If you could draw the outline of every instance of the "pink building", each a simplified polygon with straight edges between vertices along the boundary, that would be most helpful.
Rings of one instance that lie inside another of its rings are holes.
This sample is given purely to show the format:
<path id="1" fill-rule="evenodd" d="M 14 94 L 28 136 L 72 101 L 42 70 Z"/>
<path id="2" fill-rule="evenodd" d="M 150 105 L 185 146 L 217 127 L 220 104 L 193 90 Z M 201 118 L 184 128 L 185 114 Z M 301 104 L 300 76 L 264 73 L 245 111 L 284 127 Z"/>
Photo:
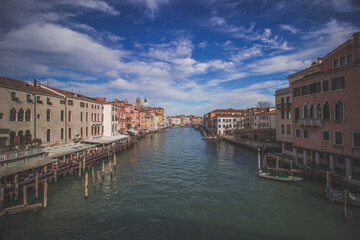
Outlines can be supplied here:
<path id="1" fill-rule="evenodd" d="M 304 163 L 302 165 L 318 166 L 322 166 L 334 171 L 334 173 L 345 176 L 348 178 L 359 177 L 360 169 L 360 112 L 358 109 L 360 102 L 360 97 L 359 93 L 360 87 L 360 32 L 353 34 L 353 39 L 350 39 L 331 52 L 321 59 L 321 57 L 308 68 L 289 76 L 289 81 L 292 89 L 293 97 L 293 105 L 292 109 L 293 123 L 293 149 L 295 161 Z"/>

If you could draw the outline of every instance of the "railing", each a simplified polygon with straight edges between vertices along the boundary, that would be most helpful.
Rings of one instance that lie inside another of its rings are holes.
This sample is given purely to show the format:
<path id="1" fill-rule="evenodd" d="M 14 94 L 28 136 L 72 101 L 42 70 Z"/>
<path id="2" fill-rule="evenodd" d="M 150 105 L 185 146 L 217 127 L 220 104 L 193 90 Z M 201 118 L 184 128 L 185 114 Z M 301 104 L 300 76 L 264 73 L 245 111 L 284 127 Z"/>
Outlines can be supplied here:
<path id="1" fill-rule="evenodd" d="M 30 149 L 15 151 L 5 153 L 1 154 L 0 155 L 0 161 L 6 161 L 18 158 L 25 157 L 31 155 L 43 153 L 45 153 L 45 148 L 43 146 L 39 147 Z"/>
<path id="2" fill-rule="evenodd" d="M 280 104 L 276 104 L 277 109 L 291 109 L 292 103 L 285 103 L 281 104 L 280 102 Z"/>
<path id="3" fill-rule="evenodd" d="M 300 124 L 298 125 L 305 126 L 311 126 L 322 127 L 322 120 L 320 119 L 299 119 L 298 123 Z"/>

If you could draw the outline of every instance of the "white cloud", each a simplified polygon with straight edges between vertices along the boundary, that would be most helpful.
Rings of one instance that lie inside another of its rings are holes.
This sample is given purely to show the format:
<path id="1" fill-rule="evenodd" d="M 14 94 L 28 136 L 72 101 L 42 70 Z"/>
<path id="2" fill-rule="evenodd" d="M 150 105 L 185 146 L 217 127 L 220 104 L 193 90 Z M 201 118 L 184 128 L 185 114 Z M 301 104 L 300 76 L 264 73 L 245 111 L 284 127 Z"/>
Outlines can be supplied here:
<path id="1" fill-rule="evenodd" d="M 104 1 L 96 0 L 85 0 L 87 1 L 79 0 L 63 0 L 58 3 L 61 4 L 71 5 L 80 6 L 86 8 L 97 10 L 113 15 L 118 15 L 120 14 L 118 10 L 117 10 L 113 7 L 109 5 Z"/>
<path id="2" fill-rule="evenodd" d="M 207 46 L 207 42 L 205 41 L 200 43 L 199 42 L 198 47 L 202 48 L 206 48 Z"/>
<path id="3" fill-rule="evenodd" d="M 169 0 L 129 0 L 129 2 L 134 4 L 136 5 L 140 4 L 146 7 L 147 11 L 146 11 L 148 15 L 152 18 L 156 17 L 155 16 L 159 10 L 159 6 L 163 4 L 167 4 L 171 1 Z"/>
<path id="4" fill-rule="evenodd" d="M 280 29 L 288 31 L 294 34 L 297 34 L 300 30 L 290 25 L 282 24 L 280 25 Z"/>
<path id="5" fill-rule="evenodd" d="M 225 24 L 226 22 L 224 18 L 216 16 L 213 16 L 210 20 L 210 24 L 214 26 L 221 26 Z"/>

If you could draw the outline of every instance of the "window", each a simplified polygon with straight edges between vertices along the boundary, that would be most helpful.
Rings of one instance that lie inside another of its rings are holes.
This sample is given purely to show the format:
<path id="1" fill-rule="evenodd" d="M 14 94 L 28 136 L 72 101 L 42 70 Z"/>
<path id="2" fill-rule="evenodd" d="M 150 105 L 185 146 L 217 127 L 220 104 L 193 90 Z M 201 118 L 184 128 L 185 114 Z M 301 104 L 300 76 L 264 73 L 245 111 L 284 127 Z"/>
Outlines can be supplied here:
<path id="1" fill-rule="evenodd" d="M 83 112 L 81 112 L 80 116 L 80 120 L 83 121 Z"/>
<path id="2" fill-rule="evenodd" d="M 286 118 L 284 116 L 284 110 L 281 110 L 281 119 L 282 119 Z"/>
<path id="3" fill-rule="evenodd" d="M 304 95 L 308 95 L 309 93 L 309 85 L 306 85 L 301 87 L 301 91 L 302 93 L 300 94 Z"/>
<path id="4" fill-rule="evenodd" d="M 40 97 L 41 96 L 37 96 L 37 103 L 42 104 L 43 103 Z"/>
<path id="5" fill-rule="evenodd" d="M 61 128 L 61 140 L 65 139 L 64 138 L 64 130 L 65 129 Z"/>
<path id="6" fill-rule="evenodd" d="M 321 82 L 315 82 L 317 83 L 313 83 L 309 85 L 309 88 L 310 94 L 314 94 L 322 92 L 321 91 Z"/>
<path id="7" fill-rule="evenodd" d="M 334 132 L 335 138 L 335 145 L 343 145 L 343 132 L 337 131 Z"/>
<path id="8" fill-rule="evenodd" d="M 31 95 L 29 94 L 27 94 L 27 99 L 26 97 L 27 101 L 28 102 L 32 102 Z"/>
<path id="9" fill-rule="evenodd" d="M 296 137 L 299 138 L 301 137 L 301 133 L 300 129 L 296 129 Z"/>
<path id="10" fill-rule="evenodd" d="M 343 76 L 341 77 L 340 77 L 332 79 L 332 90 L 344 89 L 345 87 L 345 80 Z"/>
<path id="11" fill-rule="evenodd" d="M 50 109 L 47 109 L 46 116 L 47 121 L 50 121 L 51 115 Z"/>
<path id="12" fill-rule="evenodd" d="M 65 100 L 60 100 L 60 104 L 66 105 L 65 104 Z"/>
<path id="13" fill-rule="evenodd" d="M 20 110 L 18 112 L 18 121 L 24 121 L 24 111 L 21 107 Z"/>
<path id="14" fill-rule="evenodd" d="M 86 103 L 86 108 L 88 108 L 88 103 Z"/>
<path id="15" fill-rule="evenodd" d="M 47 103 L 48 105 L 52 105 L 52 103 L 50 99 L 51 98 L 47 98 Z"/>
<path id="16" fill-rule="evenodd" d="M 308 136 L 308 130 L 304 130 L 304 138 L 306 138 L 307 140 Z"/>
<path id="17" fill-rule="evenodd" d="M 315 117 L 315 109 L 313 104 L 311 104 L 310 107 L 310 116 L 309 114 L 310 118 L 310 119 L 314 119 Z"/>
<path id="18" fill-rule="evenodd" d="M 281 134 L 285 134 L 285 125 L 281 125 Z"/>
<path id="19" fill-rule="evenodd" d="M 284 105 L 284 98 L 281 98 L 281 105 Z"/>
<path id="20" fill-rule="evenodd" d="M 71 128 L 69 128 L 68 132 L 69 130 L 69 134 L 67 135 L 69 135 L 69 139 L 71 139 Z"/>
<path id="21" fill-rule="evenodd" d="M 47 142 L 50 142 L 50 129 L 47 129 Z"/>
<path id="22" fill-rule="evenodd" d="M 84 102 L 80 102 L 80 107 L 84 108 L 85 105 Z"/>
<path id="23" fill-rule="evenodd" d="M 322 141 L 330 141 L 330 131 L 324 130 L 322 132 Z"/>
<path id="24" fill-rule="evenodd" d="M 346 57 L 344 56 L 340 58 L 340 66 L 341 66 L 346 64 Z"/>
<path id="25" fill-rule="evenodd" d="M 64 119 L 64 112 L 62 109 L 60 115 L 60 119 L 63 123 Z"/>
<path id="26" fill-rule="evenodd" d="M 330 120 L 330 104 L 326 101 L 324 105 L 323 106 L 323 119 L 326 120 Z"/>
<path id="27" fill-rule="evenodd" d="M 293 93 L 294 97 L 300 96 L 300 87 L 297 87 L 293 89 Z"/>
<path id="28" fill-rule="evenodd" d="M 86 127 L 86 136 L 88 136 L 88 127 Z"/>
<path id="29" fill-rule="evenodd" d="M 299 119 L 300 115 L 300 111 L 299 107 L 296 107 L 295 110 L 295 121 L 297 121 Z"/>
<path id="30" fill-rule="evenodd" d="M 287 125 L 287 134 L 290 135 L 291 133 L 291 125 Z"/>
<path id="31" fill-rule="evenodd" d="M 335 120 L 340 121 L 344 120 L 344 108 L 343 103 L 339 100 L 338 100 L 335 105 Z"/>
<path id="32" fill-rule="evenodd" d="M 322 112 L 321 105 L 322 104 L 318 103 L 316 109 L 316 119 L 321 119 L 322 117 Z"/>
<path id="33" fill-rule="evenodd" d="M 328 92 L 329 90 L 329 80 L 326 80 L 322 81 L 322 92 Z"/>
<path id="34" fill-rule="evenodd" d="M 86 121 L 88 121 L 88 113 L 86 113 Z"/>
<path id="35" fill-rule="evenodd" d="M 333 62 L 333 67 L 335 68 L 339 66 L 339 59 L 334 59 Z"/>
<path id="36" fill-rule="evenodd" d="M 354 60 L 354 55 L 353 54 L 349 54 L 348 56 L 347 54 L 347 62 L 348 64 L 353 62 Z"/>
<path id="37" fill-rule="evenodd" d="M 83 135 L 83 127 L 81 127 L 80 132 L 81 138 Z"/>
<path id="38" fill-rule="evenodd" d="M 16 94 L 16 92 L 11 92 L 11 99 L 13 100 L 17 99 Z"/>
<path id="39" fill-rule="evenodd" d="M 309 110 L 307 105 L 305 104 L 303 108 L 303 118 L 305 119 L 309 118 Z"/>
<path id="40" fill-rule="evenodd" d="M 355 147 L 360 148 L 360 132 L 353 132 L 353 147 Z"/>
<path id="41" fill-rule="evenodd" d="M 288 109 L 287 111 L 286 118 L 289 119 L 291 118 L 291 113 Z"/>
<path id="42" fill-rule="evenodd" d="M 29 109 L 28 108 L 25 114 L 25 121 L 31 121 L 31 110 Z"/>
<path id="43" fill-rule="evenodd" d="M 72 100 L 68 100 L 68 105 L 71 106 L 73 105 L 73 101 Z"/>
<path id="44" fill-rule="evenodd" d="M 15 108 L 12 108 L 10 112 L 10 121 L 16 121 L 16 112 Z"/>
<path id="45" fill-rule="evenodd" d="M 68 115 L 68 119 L 70 122 L 72 118 L 71 115 L 71 111 L 68 112 L 69 117 Z"/>

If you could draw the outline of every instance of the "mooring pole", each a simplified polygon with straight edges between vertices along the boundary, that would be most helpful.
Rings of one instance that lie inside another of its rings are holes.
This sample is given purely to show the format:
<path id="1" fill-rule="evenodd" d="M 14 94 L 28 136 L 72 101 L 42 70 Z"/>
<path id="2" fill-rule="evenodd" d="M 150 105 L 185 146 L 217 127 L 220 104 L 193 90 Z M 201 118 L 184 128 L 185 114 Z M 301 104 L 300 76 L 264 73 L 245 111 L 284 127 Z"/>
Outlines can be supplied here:
<path id="1" fill-rule="evenodd" d="M 343 219 L 346 220 L 347 220 L 347 190 L 348 189 L 344 188 L 343 204 L 344 205 L 343 208 Z"/>
<path id="2" fill-rule="evenodd" d="M 260 170 L 261 169 L 260 164 L 260 160 L 261 156 L 260 152 L 260 148 L 258 148 L 258 170 Z"/>

